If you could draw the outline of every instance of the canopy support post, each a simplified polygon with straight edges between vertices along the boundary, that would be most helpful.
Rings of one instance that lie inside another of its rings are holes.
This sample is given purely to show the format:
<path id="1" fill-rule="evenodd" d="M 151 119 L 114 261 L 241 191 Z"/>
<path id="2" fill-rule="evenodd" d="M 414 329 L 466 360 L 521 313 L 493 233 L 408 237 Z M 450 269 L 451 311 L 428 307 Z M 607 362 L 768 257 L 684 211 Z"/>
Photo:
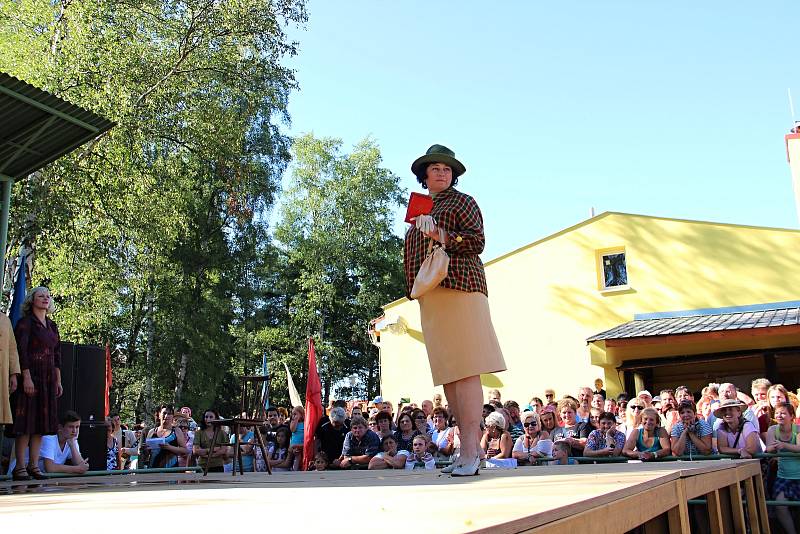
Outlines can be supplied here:
<path id="1" fill-rule="evenodd" d="M 2 204 L 0 207 L 0 290 L 2 290 L 4 281 L 6 258 L 6 252 L 8 244 L 8 230 L 11 201 L 12 188 L 15 180 L 12 177 L 0 174 L 0 181 L 2 184 Z"/>

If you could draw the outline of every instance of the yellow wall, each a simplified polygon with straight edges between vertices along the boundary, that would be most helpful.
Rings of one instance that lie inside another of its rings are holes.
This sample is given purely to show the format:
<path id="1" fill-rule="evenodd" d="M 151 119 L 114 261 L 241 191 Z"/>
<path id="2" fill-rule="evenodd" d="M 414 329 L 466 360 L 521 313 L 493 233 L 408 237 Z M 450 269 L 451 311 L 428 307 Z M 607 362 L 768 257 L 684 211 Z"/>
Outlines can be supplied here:
<path id="1" fill-rule="evenodd" d="M 567 394 L 576 395 L 578 385 L 592 386 L 595 378 L 602 377 L 610 394 L 616 394 L 621 388 L 615 368 L 620 362 L 605 361 L 606 355 L 596 348 L 591 356 L 585 338 L 632 319 L 635 314 L 800 300 L 800 231 L 739 226 L 611 213 L 606 213 L 485 264 L 492 317 L 509 371 L 482 378 L 485 388 L 499 385 L 504 399 L 512 398 L 524 405 L 532 396 L 543 397 L 545 387 L 555 388 L 557 397 Z M 434 393 L 419 321 L 418 303 L 401 299 L 384 307 L 390 321 L 399 316 L 399 324 L 381 331 L 381 376 L 383 397 L 395 402 L 403 396 L 418 402 Z M 630 290 L 604 294 L 598 289 L 597 250 L 624 246 Z M 592 359 L 603 366 L 591 365 Z"/>
<path id="2" fill-rule="evenodd" d="M 787 155 L 789 160 L 791 175 L 792 175 L 797 214 L 800 218 L 800 138 L 798 138 L 796 134 L 788 134 L 786 138 Z"/>

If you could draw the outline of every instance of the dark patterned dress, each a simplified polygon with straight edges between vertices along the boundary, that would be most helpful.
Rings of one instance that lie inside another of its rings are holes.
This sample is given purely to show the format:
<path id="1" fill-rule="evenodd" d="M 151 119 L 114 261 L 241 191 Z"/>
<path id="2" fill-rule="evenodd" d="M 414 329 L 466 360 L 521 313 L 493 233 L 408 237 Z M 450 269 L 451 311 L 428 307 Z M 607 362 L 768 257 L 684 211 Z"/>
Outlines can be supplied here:
<path id="1" fill-rule="evenodd" d="M 107 466 L 106 470 L 111 471 L 119 469 L 118 460 L 118 456 L 119 450 L 118 443 L 115 437 L 112 436 L 112 446 L 110 447 L 107 446 L 107 453 L 106 460 Z"/>
<path id="2" fill-rule="evenodd" d="M 13 404 L 13 434 L 18 435 L 39 435 L 56 434 L 58 425 L 58 412 L 56 390 L 56 369 L 61 367 L 60 337 L 56 324 L 46 317 L 46 324 L 42 324 L 36 317 L 31 314 L 21 318 L 15 329 L 21 371 L 29 370 L 36 392 L 33 396 L 26 395 L 21 382 L 14 395 Z"/>

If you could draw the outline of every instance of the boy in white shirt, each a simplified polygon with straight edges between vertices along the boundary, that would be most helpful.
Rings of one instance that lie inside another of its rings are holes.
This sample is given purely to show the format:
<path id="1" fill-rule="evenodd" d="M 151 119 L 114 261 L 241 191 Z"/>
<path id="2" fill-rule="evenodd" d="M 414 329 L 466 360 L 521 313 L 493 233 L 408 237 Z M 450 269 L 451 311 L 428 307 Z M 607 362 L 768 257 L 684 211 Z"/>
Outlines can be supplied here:
<path id="1" fill-rule="evenodd" d="M 47 473 L 61 473 L 84 474 L 88 469 L 88 461 L 81 456 L 77 440 L 81 421 L 80 415 L 70 410 L 65 413 L 59 422 L 57 434 L 43 436 L 42 440 L 39 465 L 41 471 Z M 12 454 L 12 460 L 9 467 L 10 474 L 16 466 L 16 461 Z M 25 457 L 27 463 L 28 453 L 26 450 Z"/>

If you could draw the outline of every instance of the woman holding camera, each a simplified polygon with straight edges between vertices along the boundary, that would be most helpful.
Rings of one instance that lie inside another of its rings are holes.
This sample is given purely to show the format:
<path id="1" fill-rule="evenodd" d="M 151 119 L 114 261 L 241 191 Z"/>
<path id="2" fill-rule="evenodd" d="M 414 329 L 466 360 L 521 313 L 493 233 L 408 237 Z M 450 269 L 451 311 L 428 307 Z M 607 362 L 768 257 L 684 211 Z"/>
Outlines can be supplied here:
<path id="1" fill-rule="evenodd" d="M 704 420 L 697 417 L 695 404 L 688 399 L 680 402 L 677 409 L 680 419 L 672 427 L 670 440 L 673 455 L 677 456 L 686 455 L 709 455 L 712 450 L 712 437 L 713 431 L 710 425 Z"/>

